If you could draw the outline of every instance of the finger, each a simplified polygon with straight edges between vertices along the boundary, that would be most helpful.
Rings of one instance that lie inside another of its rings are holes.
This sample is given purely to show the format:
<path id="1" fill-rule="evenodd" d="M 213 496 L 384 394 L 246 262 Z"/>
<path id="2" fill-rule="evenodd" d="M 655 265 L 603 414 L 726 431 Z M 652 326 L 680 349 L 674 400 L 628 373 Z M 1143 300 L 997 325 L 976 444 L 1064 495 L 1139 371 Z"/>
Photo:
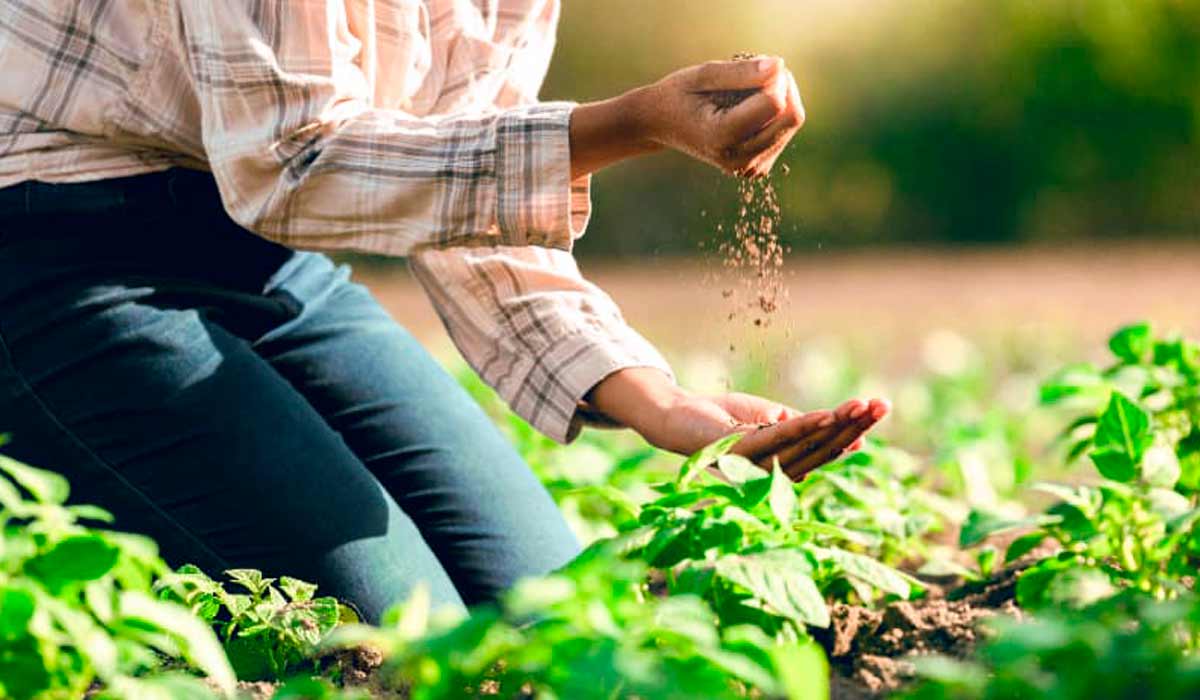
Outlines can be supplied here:
<path id="1" fill-rule="evenodd" d="M 761 91 L 748 98 L 723 114 L 723 120 L 730 138 L 735 143 L 740 144 L 760 133 L 785 113 L 788 103 L 786 83 L 781 75 Z"/>
<path id="2" fill-rule="evenodd" d="M 787 81 L 788 81 L 787 92 L 788 96 L 787 103 L 789 110 L 795 113 L 798 118 L 798 128 L 802 128 L 806 121 L 806 112 L 794 74 L 790 71 L 786 71 Z"/>
<path id="3" fill-rule="evenodd" d="M 755 462 L 773 454 L 783 446 L 803 439 L 813 433 L 834 425 L 837 421 L 831 411 L 815 411 L 794 417 L 771 426 L 758 429 L 750 433 L 735 445 L 735 452 Z"/>
<path id="4" fill-rule="evenodd" d="M 869 405 L 869 410 L 876 420 L 880 420 L 887 416 L 891 410 L 891 402 L 885 399 L 872 399 Z"/>
<path id="5" fill-rule="evenodd" d="M 787 464 L 811 453 L 827 442 L 843 428 L 864 415 L 869 409 L 869 403 L 853 398 L 832 411 L 818 411 L 802 415 L 811 420 L 807 422 L 797 421 L 779 424 L 758 431 L 738 444 L 745 449 L 741 453 L 769 470 L 773 458 L 779 456 L 782 464 Z"/>
<path id="6" fill-rule="evenodd" d="M 869 419 L 875 420 L 874 402 L 865 402 L 856 399 L 845 402 L 835 410 L 836 424 L 787 446 L 777 455 L 783 465 L 789 467 L 817 454 L 822 450 L 828 450 L 835 444 L 841 434 L 848 429 L 853 430 L 858 422 Z"/>
<path id="7" fill-rule="evenodd" d="M 827 442 L 785 464 L 785 471 L 792 479 L 799 479 L 813 470 L 843 455 L 848 448 L 863 437 L 875 425 L 879 422 L 874 413 L 868 412 L 856 419 L 851 423 L 842 427 L 841 431 L 829 438 Z"/>
<path id="8" fill-rule="evenodd" d="M 742 146 L 743 153 L 751 158 L 751 164 L 738 174 L 744 177 L 755 178 L 763 177 L 770 173 L 778 159 L 799 130 L 803 127 L 806 117 L 794 76 L 790 71 L 785 71 L 787 99 L 785 111 Z"/>
<path id="9" fill-rule="evenodd" d="M 786 469 L 792 465 L 816 454 L 821 450 L 828 449 L 845 430 L 850 429 L 870 414 L 871 403 L 856 399 L 850 399 L 834 410 L 834 423 L 826 425 L 822 430 L 814 431 L 790 444 L 782 445 L 780 451 L 774 455 Z"/>
<path id="10" fill-rule="evenodd" d="M 740 154 L 752 159 L 750 170 L 762 169 L 768 159 L 773 162 L 794 135 L 799 130 L 799 121 L 789 114 L 785 113 L 770 123 L 757 134 L 737 148 Z"/>
<path id="11" fill-rule="evenodd" d="M 740 61 L 715 61 L 699 66 L 693 88 L 696 92 L 710 92 L 755 89 L 771 84 L 776 78 L 784 65 L 781 58 L 763 56 L 755 59 Z"/>

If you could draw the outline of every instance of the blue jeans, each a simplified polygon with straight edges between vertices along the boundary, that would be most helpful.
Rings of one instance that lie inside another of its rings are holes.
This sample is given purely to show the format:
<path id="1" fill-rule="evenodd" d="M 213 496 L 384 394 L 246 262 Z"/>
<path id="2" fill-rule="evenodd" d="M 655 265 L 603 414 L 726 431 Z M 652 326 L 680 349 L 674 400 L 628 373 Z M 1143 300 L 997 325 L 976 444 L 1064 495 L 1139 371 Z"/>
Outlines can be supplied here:
<path id="1" fill-rule="evenodd" d="M 348 600 L 371 621 L 423 581 L 439 603 L 473 604 L 493 598 L 518 578 L 554 570 L 576 554 L 578 545 L 548 494 L 479 407 L 403 328 L 389 317 L 366 290 L 322 254 L 298 253 L 254 236 L 226 217 L 211 177 L 180 171 L 81 185 L 26 183 L 0 192 L 0 432 L 11 433 L 10 456 L 66 474 L 73 486 L 73 501 L 99 504 L 116 514 L 118 528 L 153 536 L 171 563 L 193 562 L 212 573 L 235 566 L 315 580 L 325 592 Z"/>

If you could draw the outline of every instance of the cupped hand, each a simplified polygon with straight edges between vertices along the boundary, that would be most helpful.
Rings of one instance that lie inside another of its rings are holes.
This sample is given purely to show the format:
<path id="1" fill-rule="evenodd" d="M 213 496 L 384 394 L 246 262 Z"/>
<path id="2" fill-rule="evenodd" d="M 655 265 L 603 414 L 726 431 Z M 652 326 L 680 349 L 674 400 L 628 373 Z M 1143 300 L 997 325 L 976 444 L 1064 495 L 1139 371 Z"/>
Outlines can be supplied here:
<path id="1" fill-rule="evenodd" d="M 805 113 L 794 77 L 781 59 L 766 56 L 748 60 L 713 62 L 680 70 L 644 90 L 643 106 L 650 139 L 660 145 L 680 151 L 731 174 L 752 177 L 767 175 L 783 150 L 804 123 Z M 750 92 L 750 96 L 731 107 L 722 106 L 714 95 L 730 92 Z"/>
<path id="2" fill-rule="evenodd" d="M 690 454 L 732 432 L 741 432 L 746 434 L 733 448 L 733 452 L 746 457 L 765 469 L 771 469 L 777 460 L 788 477 L 798 481 L 814 469 L 860 447 L 865 434 L 887 415 L 891 407 L 883 400 L 850 400 L 833 410 L 823 410 L 801 413 L 771 401 L 746 394 L 734 393 L 712 397 L 683 394 L 665 415 L 660 429 L 643 434 L 652 444 L 682 454 Z"/>
<path id="3" fill-rule="evenodd" d="M 791 478 L 799 481 L 810 471 L 860 446 L 863 436 L 890 412 L 890 405 L 881 399 L 847 401 L 836 409 L 803 413 L 763 398 L 739 393 L 711 396 L 698 395 L 676 386 L 665 373 L 649 368 L 627 368 L 613 373 L 600 382 L 587 397 L 593 408 L 617 424 L 631 428 L 657 447 L 687 456 L 736 431 L 746 434 L 732 449 L 770 471 L 776 460 Z"/>

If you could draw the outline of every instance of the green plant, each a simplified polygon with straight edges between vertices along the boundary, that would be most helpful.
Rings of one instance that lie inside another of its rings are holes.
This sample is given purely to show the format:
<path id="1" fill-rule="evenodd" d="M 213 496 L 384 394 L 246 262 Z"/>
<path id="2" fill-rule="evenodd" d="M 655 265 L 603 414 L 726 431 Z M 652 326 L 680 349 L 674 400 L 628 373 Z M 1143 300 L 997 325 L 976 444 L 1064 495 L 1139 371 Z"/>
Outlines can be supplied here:
<path id="1" fill-rule="evenodd" d="M 162 673 L 163 658 L 180 658 L 207 674 L 216 687 L 230 693 L 235 677 L 211 630 L 181 606 L 158 600 L 150 593 L 154 580 L 168 571 L 151 540 L 139 536 L 93 528 L 83 522 L 112 522 L 112 516 L 96 506 L 66 504 L 70 487 L 62 476 L 0 457 L 0 697 L 50 699 L 80 697 L 97 682 L 99 690 L 95 697 L 122 698 L 211 698 L 213 693 L 197 680 L 180 673 Z"/>
<path id="2" fill-rule="evenodd" d="M 1071 487 L 1043 484 L 1034 487 L 1059 499 L 1048 511 L 1032 518 L 1011 520 L 978 510 L 971 514 L 961 532 L 960 544 L 969 547 L 1000 531 L 1034 528 L 1009 544 L 1006 561 L 1013 561 L 1049 538 L 1062 548 L 1023 572 L 1017 587 L 1018 603 L 1029 608 L 1061 603 L 1084 604 L 1129 586 L 1158 598 L 1172 597 L 1188 591 L 1200 556 L 1200 511 L 1196 507 L 1196 444 L 1200 439 L 1200 347 L 1183 339 L 1156 339 L 1147 323 L 1121 329 L 1109 342 L 1117 362 L 1103 371 L 1076 366 L 1061 373 L 1043 388 L 1043 400 L 1054 403 L 1070 398 L 1094 401 L 1097 395 L 1107 396 L 1102 410 L 1089 412 L 1072 423 L 1067 433 L 1074 441 L 1069 456 L 1088 455 L 1102 481 L 1099 485 Z"/>
<path id="3" fill-rule="evenodd" d="M 264 577 L 260 571 L 249 569 L 233 569 L 225 572 L 232 582 L 246 592 L 233 593 L 194 566 L 186 565 L 160 580 L 157 589 L 162 598 L 183 604 L 197 617 L 215 629 L 238 677 L 243 680 L 280 679 L 313 663 L 312 657 L 322 639 L 345 618 L 353 619 L 353 613 L 332 597 L 316 597 L 316 585 L 285 576 L 278 579 Z"/>
<path id="4" fill-rule="evenodd" d="M 1138 595 L 1121 595 L 1082 609 L 1047 610 L 1035 618 L 1020 622 L 1007 618 L 997 618 L 988 623 L 994 636 L 979 650 L 976 660 L 965 662 L 936 657 L 918 661 L 918 667 L 925 680 L 901 697 L 909 700 L 1122 700 L 1133 697 L 1166 700 L 1200 697 L 1200 660 L 1193 653 L 1200 628 L 1200 605 L 1194 597 L 1158 603 Z"/>
<path id="5" fill-rule="evenodd" d="M 877 537 L 829 522 L 803 518 L 795 484 L 777 467 L 772 474 L 729 452 L 740 436 L 732 435 L 687 458 L 674 481 L 656 485 L 660 498 L 639 508 L 636 519 L 625 523 L 622 536 L 596 546 L 613 548 L 660 571 L 668 594 L 694 594 L 709 602 L 724 624 L 752 623 L 771 636 L 787 639 L 803 638 L 807 625 L 823 627 L 829 624 L 826 596 L 844 600 L 855 598 L 868 605 L 884 595 L 906 598 L 922 594 L 923 587 L 917 580 L 848 547 L 872 548 L 880 543 Z M 714 463 L 719 479 L 707 471 Z"/>
<path id="6" fill-rule="evenodd" d="M 370 644 L 383 650 L 387 659 L 384 672 L 393 685 L 409 682 L 413 700 L 456 698 L 475 693 L 544 698 L 745 698 L 752 688 L 761 697 L 818 700 L 828 696 L 828 670 L 821 649 L 810 641 L 775 643 L 754 626 L 716 627 L 713 612 L 695 596 L 660 598 L 647 594 L 645 567 L 592 551 L 557 574 L 521 582 L 498 605 L 474 609 L 468 618 L 454 611 L 431 612 L 427 593 L 419 589 L 410 601 L 388 613 L 382 628 L 347 626 L 334 631 L 327 646 Z"/>
<path id="7" fill-rule="evenodd" d="M 862 450 L 813 472 L 798 486 L 797 519 L 803 522 L 818 522 L 833 525 L 856 534 L 842 543 L 848 549 L 865 552 L 891 566 L 914 562 L 925 558 L 928 553 L 926 542 L 930 535 L 941 531 L 946 520 L 958 515 L 954 508 L 925 488 L 915 460 L 903 451 L 869 440 Z"/>

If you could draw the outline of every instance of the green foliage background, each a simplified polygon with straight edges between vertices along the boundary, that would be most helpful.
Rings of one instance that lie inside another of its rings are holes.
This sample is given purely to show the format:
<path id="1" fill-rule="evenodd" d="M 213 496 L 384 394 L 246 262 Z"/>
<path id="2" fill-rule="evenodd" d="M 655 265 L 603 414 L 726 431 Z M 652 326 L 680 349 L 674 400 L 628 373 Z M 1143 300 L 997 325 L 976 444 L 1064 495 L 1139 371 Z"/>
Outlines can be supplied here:
<path id="1" fill-rule="evenodd" d="M 1193 237 L 1200 228 L 1200 119 L 1200 2 L 1189 0 L 939 0 L 917 3 L 894 0 L 655 0 L 565 2 L 558 52 L 542 97 L 583 100 L 606 97 L 655 79 L 678 67 L 747 50 L 784 55 L 800 81 L 810 119 L 800 138 L 784 157 L 792 174 L 777 178 L 785 211 L 784 235 L 796 250 L 867 244 L 1009 243 L 1124 237 Z M 712 237 L 715 222 L 732 220 L 733 186 L 715 173 L 673 156 L 661 156 L 602 173 L 595 189 L 596 215 L 581 252 L 628 255 L 652 252 L 695 252 L 698 242 Z"/>

